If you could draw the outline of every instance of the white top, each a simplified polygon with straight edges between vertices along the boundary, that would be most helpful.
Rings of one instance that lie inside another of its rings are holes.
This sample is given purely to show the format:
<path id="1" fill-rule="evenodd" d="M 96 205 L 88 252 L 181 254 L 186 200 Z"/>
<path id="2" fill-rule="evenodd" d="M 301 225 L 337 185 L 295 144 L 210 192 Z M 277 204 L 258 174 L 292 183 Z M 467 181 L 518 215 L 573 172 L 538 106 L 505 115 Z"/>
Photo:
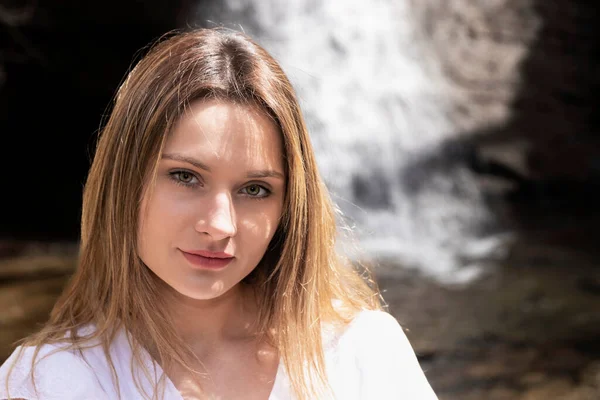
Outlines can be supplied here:
<path id="1" fill-rule="evenodd" d="M 362 311 L 341 334 L 324 338 L 325 359 L 329 382 L 335 394 L 335 398 L 341 400 L 375 399 L 382 400 L 438 400 L 419 365 L 411 345 L 395 318 L 383 311 Z M 38 356 L 39 362 L 35 370 L 36 393 L 31 382 L 30 371 L 34 348 L 26 348 L 22 357 L 11 373 L 9 384 L 11 398 L 16 398 L 49 400 L 54 399 L 68 400 L 75 399 L 118 399 L 131 400 L 144 399 L 135 384 L 131 371 L 132 351 L 124 332 L 116 337 L 111 347 L 111 354 L 119 380 L 119 388 L 115 387 L 107 360 L 100 347 L 93 347 L 80 352 L 63 350 L 57 345 L 43 345 Z M 290 400 L 294 398 L 291 392 L 288 378 L 282 363 L 280 363 L 269 400 Z M 6 399 L 6 376 L 9 368 L 16 356 L 16 350 L 0 368 L 0 399 Z M 164 400 L 184 400 L 173 384 L 167 378 Z M 139 373 L 141 387 L 150 395 L 153 390 L 152 382 Z M 158 375 L 162 374 L 160 367 L 154 362 Z M 153 363 L 145 353 L 150 369 Z M 44 358 L 54 350 L 58 351 Z"/>

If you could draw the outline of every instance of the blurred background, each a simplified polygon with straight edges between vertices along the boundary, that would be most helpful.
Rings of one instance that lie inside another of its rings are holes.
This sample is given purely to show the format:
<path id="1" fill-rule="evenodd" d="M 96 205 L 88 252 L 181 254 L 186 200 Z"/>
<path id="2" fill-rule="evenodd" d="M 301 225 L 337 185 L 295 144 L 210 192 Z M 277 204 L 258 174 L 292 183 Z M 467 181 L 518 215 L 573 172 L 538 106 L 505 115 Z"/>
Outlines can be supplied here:
<path id="1" fill-rule="evenodd" d="M 143 48 L 162 34 L 176 28 L 225 26 L 249 33 L 279 60 L 297 89 L 308 122 L 321 170 L 345 221 L 363 250 L 353 256 L 375 262 L 375 273 L 394 316 L 402 323 L 440 400 L 464 399 L 573 400 L 600 399 L 600 281 L 598 237 L 600 182 L 600 8 L 590 0 L 372 0 L 249 0 L 107 1 L 92 3 L 70 0 L 0 0 L 0 132 L 2 136 L 0 236 L 0 363 L 12 352 L 14 341 L 39 328 L 76 264 L 82 190 L 99 128 L 110 112 L 112 95 Z"/>

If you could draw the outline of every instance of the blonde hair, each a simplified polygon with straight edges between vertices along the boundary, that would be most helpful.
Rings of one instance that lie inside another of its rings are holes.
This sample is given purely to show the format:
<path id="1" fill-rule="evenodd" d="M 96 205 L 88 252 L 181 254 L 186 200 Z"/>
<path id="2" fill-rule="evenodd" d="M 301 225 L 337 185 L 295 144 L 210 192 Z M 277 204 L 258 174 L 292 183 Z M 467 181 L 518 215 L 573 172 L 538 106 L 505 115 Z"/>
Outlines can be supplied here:
<path id="1" fill-rule="evenodd" d="M 190 361 L 194 356 L 174 330 L 159 296 L 160 282 L 140 260 L 136 247 L 140 204 L 149 180 L 155 176 L 158 160 L 168 134 L 186 107 L 193 101 L 210 98 L 256 105 L 267 113 L 279 127 L 283 139 L 287 184 L 281 223 L 263 258 L 246 282 L 258 288 L 259 325 L 279 351 L 294 392 L 299 399 L 317 398 L 328 389 L 324 363 L 322 336 L 323 323 L 344 327 L 360 310 L 381 308 L 380 297 L 373 280 L 336 252 L 336 219 L 334 209 L 318 170 L 308 132 L 293 88 L 280 66 L 266 51 L 244 34 L 222 29 L 202 29 L 186 32 L 175 32 L 157 42 L 128 75 L 118 91 L 112 112 L 99 138 L 97 149 L 84 190 L 79 263 L 74 275 L 55 305 L 44 328 L 24 341 L 23 346 L 36 346 L 36 355 L 43 344 L 65 343 L 72 349 L 83 349 L 95 340 L 101 344 L 112 368 L 113 377 L 118 387 L 118 379 L 109 352 L 111 341 L 121 327 L 128 332 L 137 366 L 142 367 L 141 350 L 151 347 L 158 363 L 176 363 L 193 372 Z M 78 336 L 78 330 L 91 323 L 96 327 L 91 335 Z"/>

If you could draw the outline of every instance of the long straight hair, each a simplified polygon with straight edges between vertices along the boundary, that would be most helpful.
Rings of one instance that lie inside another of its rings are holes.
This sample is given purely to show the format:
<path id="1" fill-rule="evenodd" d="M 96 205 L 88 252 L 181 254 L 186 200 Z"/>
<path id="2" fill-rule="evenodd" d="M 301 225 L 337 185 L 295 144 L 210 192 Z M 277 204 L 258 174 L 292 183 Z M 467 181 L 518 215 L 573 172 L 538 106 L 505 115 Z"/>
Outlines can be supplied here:
<path id="1" fill-rule="evenodd" d="M 280 66 L 265 50 L 244 34 L 224 29 L 201 29 L 185 32 L 173 32 L 158 41 L 129 73 L 117 93 L 111 114 L 99 138 L 95 156 L 84 188 L 79 262 L 75 273 L 57 302 L 45 327 L 24 341 L 23 346 L 36 346 L 35 356 L 43 344 L 66 343 L 70 348 L 81 349 L 93 342 L 102 344 L 118 389 L 118 379 L 109 351 L 111 342 L 120 329 L 126 329 L 132 347 L 136 368 L 143 368 L 142 350 L 151 348 L 153 357 L 164 367 L 175 363 L 194 373 L 192 362 L 195 356 L 174 330 L 159 293 L 162 282 L 141 262 L 136 249 L 141 200 L 156 176 L 157 165 L 165 142 L 174 125 L 191 102 L 209 98 L 257 106 L 271 117 L 282 134 L 287 181 L 283 212 L 277 231 L 262 260 L 246 281 L 257 288 L 260 330 L 277 348 L 290 379 L 292 390 L 298 399 L 321 398 L 329 389 L 325 371 L 322 335 L 323 324 L 344 327 L 360 310 L 381 308 L 380 297 L 373 279 L 336 252 L 337 231 L 335 210 L 319 173 L 308 132 L 293 88 Z M 92 324 L 95 328 L 90 335 L 79 335 L 81 328 Z M 159 398 L 158 384 L 153 396 L 146 392 L 145 397 Z"/>

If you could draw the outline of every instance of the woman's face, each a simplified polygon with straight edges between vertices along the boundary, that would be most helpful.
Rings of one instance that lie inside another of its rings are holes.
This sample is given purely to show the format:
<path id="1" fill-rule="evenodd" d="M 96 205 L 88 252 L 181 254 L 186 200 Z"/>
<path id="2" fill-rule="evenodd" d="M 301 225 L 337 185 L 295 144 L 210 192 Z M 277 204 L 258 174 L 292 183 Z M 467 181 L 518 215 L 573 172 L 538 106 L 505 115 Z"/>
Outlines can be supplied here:
<path id="1" fill-rule="evenodd" d="M 177 124 L 166 142 L 154 187 L 144 196 L 141 207 L 138 249 L 142 261 L 160 278 L 179 293 L 194 299 L 215 299 L 235 286 L 255 268 L 263 256 L 277 228 L 282 212 L 286 184 L 284 171 L 281 134 L 272 120 L 255 107 L 213 100 L 194 102 Z"/>

